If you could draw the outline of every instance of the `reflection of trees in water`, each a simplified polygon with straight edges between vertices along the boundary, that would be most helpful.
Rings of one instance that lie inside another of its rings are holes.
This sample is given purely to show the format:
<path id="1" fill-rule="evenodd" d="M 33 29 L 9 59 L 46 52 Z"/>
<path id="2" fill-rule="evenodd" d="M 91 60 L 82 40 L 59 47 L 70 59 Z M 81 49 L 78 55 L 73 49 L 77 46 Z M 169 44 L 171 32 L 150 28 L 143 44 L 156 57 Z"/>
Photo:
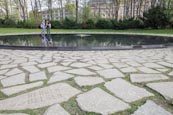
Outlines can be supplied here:
<path id="1" fill-rule="evenodd" d="M 73 35 L 52 35 L 53 45 L 56 47 L 109 47 L 122 46 L 137 45 L 156 44 L 173 43 L 173 39 L 172 38 L 162 37 L 141 36 L 137 36 L 129 35 L 131 36 L 123 35 L 93 35 L 85 37 L 81 37 Z M 24 46 L 43 46 L 41 37 L 37 35 L 28 35 L 24 36 L 20 35 L 22 36 L 8 36 L 0 37 L 0 44 L 3 45 L 13 45 Z"/>

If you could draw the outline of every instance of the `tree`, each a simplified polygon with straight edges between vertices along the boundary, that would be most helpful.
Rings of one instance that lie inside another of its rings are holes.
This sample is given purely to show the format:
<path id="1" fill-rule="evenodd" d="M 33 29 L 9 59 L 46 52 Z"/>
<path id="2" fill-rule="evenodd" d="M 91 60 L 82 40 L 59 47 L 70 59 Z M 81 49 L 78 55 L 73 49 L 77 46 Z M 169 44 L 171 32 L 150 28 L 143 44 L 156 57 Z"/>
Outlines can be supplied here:
<path id="1" fill-rule="evenodd" d="M 79 5 L 78 7 L 79 3 L 78 5 L 78 0 L 75 0 L 76 6 L 76 23 L 78 23 L 78 9 Z"/>

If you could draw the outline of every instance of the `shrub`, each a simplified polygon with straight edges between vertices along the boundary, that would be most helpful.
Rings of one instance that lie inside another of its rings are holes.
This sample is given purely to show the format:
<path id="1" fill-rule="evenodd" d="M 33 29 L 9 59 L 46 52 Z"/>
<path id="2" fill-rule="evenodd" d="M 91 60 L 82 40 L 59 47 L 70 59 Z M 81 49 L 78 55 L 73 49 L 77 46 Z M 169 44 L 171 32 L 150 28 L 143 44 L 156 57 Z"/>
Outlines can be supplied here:
<path id="1" fill-rule="evenodd" d="M 75 23 L 77 22 L 71 19 L 66 18 L 62 23 L 62 28 L 65 29 L 77 29 L 81 28 L 80 25 L 81 24 Z"/>
<path id="2" fill-rule="evenodd" d="M 150 27 L 156 29 L 160 28 L 164 28 L 168 25 L 169 21 L 169 20 L 166 14 L 165 13 L 165 8 L 158 6 L 152 8 L 146 12 L 143 13 L 143 17 L 142 19 L 146 27 Z"/>
<path id="3" fill-rule="evenodd" d="M 39 28 L 40 24 L 40 22 L 35 20 L 31 20 L 33 19 L 29 20 L 28 20 L 24 22 L 24 28 L 32 28 L 30 29 L 35 28 Z"/>
<path id="4" fill-rule="evenodd" d="M 52 28 L 57 29 L 63 28 L 62 27 L 62 25 L 60 21 L 51 21 Z"/>
<path id="5" fill-rule="evenodd" d="M 96 22 L 96 28 L 101 29 L 112 29 L 112 22 L 110 20 L 100 19 Z"/>
<path id="6" fill-rule="evenodd" d="M 94 29 L 95 27 L 95 22 L 91 19 L 90 19 L 86 21 L 84 26 L 84 22 L 82 28 L 87 29 Z"/>

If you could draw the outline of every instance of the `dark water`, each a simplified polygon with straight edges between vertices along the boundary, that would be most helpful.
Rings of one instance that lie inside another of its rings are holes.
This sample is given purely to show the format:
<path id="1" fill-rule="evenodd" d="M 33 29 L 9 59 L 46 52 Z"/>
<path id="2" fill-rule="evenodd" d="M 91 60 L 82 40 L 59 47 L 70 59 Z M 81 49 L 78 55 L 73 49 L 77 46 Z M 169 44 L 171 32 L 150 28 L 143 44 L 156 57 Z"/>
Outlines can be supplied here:
<path id="1" fill-rule="evenodd" d="M 60 34 L 60 35 L 51 35 L 53 43 L 49 45 L 51 46 L 49 47 L 122 47 L 126 46 L 145 45 L 155 45 L 162 44 L 166 45 L 169 44 L 173 44 L 173 38 L 167 37 L 146 36 L 142 36 L 126 35 L 89 35 L 85 36 L 81 35 L 65 35 Z M 0 39 L 0 45 L 7 46 L 27 46 L 32 47 L 39 46 L 44 47 L 43 42 L 42 44 L 42 39 L 40 35 L 19 35 L 17 36 L 1 36 Z"/>

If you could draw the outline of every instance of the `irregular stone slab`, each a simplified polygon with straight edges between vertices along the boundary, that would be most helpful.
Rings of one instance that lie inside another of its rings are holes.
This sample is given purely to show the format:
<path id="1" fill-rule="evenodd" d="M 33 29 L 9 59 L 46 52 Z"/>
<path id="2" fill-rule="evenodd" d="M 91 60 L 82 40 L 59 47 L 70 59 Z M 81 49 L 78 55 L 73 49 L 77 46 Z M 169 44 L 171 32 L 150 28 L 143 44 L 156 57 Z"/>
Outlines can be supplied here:
<path id="1" fill-rule="evenodd" d="M 32 66 L 37 64 L 37 63 L 33 61 L 34 62 L 28 62 L 20 64 L 20 66 Z"/>
<path id="2" fill-rule="evenodd" d="M 147 84 L 147 86 L 156 91 L 165 97 L 165 99 L 169 100 L 172 99 L 173 99 L 173 82 L 160 82 L 158 83 L 151 83 Z"/>
<path id="3" fill-rule="evenodd" d="M 144 89 L 133 85 L 122 79 L 118 78 L 119 79 L 112 80 L 111 82 L 107 82 L 105 85 L 106 88 L 113 93 L 118 97 L 122 99 L 127 102 L 133 102 L 141 99 L 145 97 L 153 96 L 154 95 L 148 92 L 148 91 Z"/>
<path id="4" fill-rule="evenodd" d="M 159 65 L 155 63 L 145 63 L 144 66 L 150 68 L 157 69 L 161 69 L 162 67 L 162 69 L 166 67 Z"/>
<path id="5" fill-rule="evenodd" d="M 160 64 L 167 67 L 173 68 L 173 64 L 165 62 L 157 62 Z"/>
<path id="6" fill-rule="evenodd" d="M 49 79 L 48 83 L 53 83 L 59 81 L 66 80 L 71 78 L 75 76 L 61 72 L 57 72 Z"/>
<path id="7" fill-rule="evenodd" d="M 170 78 L 162 74 L 132 74 L 130 75 L 130 79 L 132 82 L 136 82 L 139 83 L 152 81 L 161 80 L 166 80 Z"/>
<path id="8" fill-rule="evenodd" d="M 67 72 L 67 73 L 79 75 L 85 75 L 83 76 L 88 75 L 94 75 L 96 74 L 86 69 L 73 69 L 65 72 Z"/>
<path id="9" fill-rule="evenodd" d="M 57 72 L 58 71 L 71 69 L 69 67 L 59 66 L 55 66 L 47 68 L 49 73 Z"/>
<path id="10" fill-rule="evenodd" d="M 37 65 L 38 67 L 43 69 L 44 68 L 52 66 L 55 66 L 57 64 L 52 62 L 50 63 L 41 64 Z"/>
<path id="11" fill-rule="evenodd" d="M 1 92 L 5 93 L 4 94 L 9 96 L 15 94 L 26 90 L 29 89 L 41 86 L 43 85 L 43 82 L 39 81 L 41 82 L 32 83 L 18 86 L 16 86 L 8 88 L 1 89 Z"/>
<path id="12" fill-rule="evenodd" d="M 80 93 L 80 91 L 65 83 L 60 83 L 58 84 L 57 84 L 42 88 L 31 92 L 14 97 L 6 99 L 0 101 L 0 110 L 20 110 L 31 109 L 35 109 L 43 107 L 52 105 L 57 103 L 61 103 L 66 101 L 70 99 L 72 97 Z"/>
<path id="13" fill-rule="evenodd" d="M 98 71 L 96 72 L 105 78 L 112 78 L 125 77 L 121 72 L 116 69 L 109 69 L 105 70 Z"/>
<path id="14" fill-rule="evenodd" d="M 0 80 L 7 78 L 6 76 L 0 76 Z"/>
<path id="15" fill-rule="evenodd" d="M 129 65 L 133 66 L 134 67 L 140 67 L 142 65 L 138 63 L 134 61 L 132 61 L 128 62 L 130 61 L 125 62 Z"/>
<path id="16" fill-rule="evenodd" d="M 1 80 L 1 82 L 4 88 L 5 87 L 12 86 L 22 84 L 26 83 L 25 82 L 25 74 L 23 73 L 21 74 L 20 74 L 6 78 Z"/>
<path id="17" fill-rule="evenodd" d="M 22 68 L 31 73 L 35 73 L 40 71 L 37 67 L 33 66 L 26 66 Z"/>
<path id="18" fill-rule="evenodd" d="M 138 72 L 136 71 L 138 70 L 133 67 L 129 67 L 120 69 L 123 73 L 127 73 Z"/>
<path id="19" fill-rule="evenodd" d="M 31 74 L 29 76 L 29 81 L 34 81 L 43 80 L 47 79 L 45 72 L 46 71 L 42 71 L 37 73 Z"/>
<path id="20" fill-rule="evenodd" d="M 82 87 L 83 86 L 90 86 L 102 83 L 105 81 L 101 78 L 99 77 L 77 77 L 74 79 L 77 84 Z"/>
<path id="21" fill-rule="evenodd" d="M 161 107 L 156 104 L 152 101 L 148 100 L 150 101 L 148 101 L 143 105 L 136 111 L 131 115 L 173 115 Z"/>
<path id="22" fill-rule="evenodd" d="M 173 71 L 168 74 L 169 76 L 173 76 Z"/>
<path id="23" fill-rule="evenodd" d="M 113 65 L 109 64 L 97 64 L 100 66 L 106 69 L 110 69 L 114 67 Z"/>
<path id="24" fill-rule="evenodd" d="M 92 66 L 87 68 L 94 70 L 96 71 L 104 69 L 98 66 Z"/>
<path id="25" fill-rule="evenodd" d="M 14 113 L 10 114 L 0 114 L 1 115 L 27 115 L 29 114 L 21 113 Z"/>
<path id="26" fill-rule="evenodd" d="M 17 68 L 16 68 L 14 69 L 13 69 L 5 74 L 6 76 L 10 76 L 18 74 L 24 72 L 22 71 Z"/>
<path id="27" fill-rule="evenodd" d="M 57 105 L 54 105 L 48 108 L 43 115 L 70 115 L 65 109 L 64 111 L 64 107 L 63 109 L 59 104 L 55 104 Z"/>
<path id="28" fill-rule="evenodd" d="M 161 72 L 165 72 L 169 71 L 169 69 L 156 69 Z"/>
<path id="29" fill-rule="evenodd" d="M 124 63 L 112 63 L 115 67 L 120 68 L 128 67 L 128 65 Z"/>
<path id="30" fill-rule="evenodd" d="M 146 67 L 140 67 L 138 68 L 141 72 L 151 74 L 153 73 L 154 74 L 160 73 L 160 72 Z"/>
<path id="31" fill-rule="evenodd" d="M 77 99 L 76 99 L 79 106 L 83 111 L 99 113 L 103 115 L 113 114 L 114 113 L 118 112 L 123 111 L 130 108 L 130 106 L 117 98 L 116 98 L 102 90 L 103 89 L 97 88 L 95 88 L 90 91 L 83 94 L 77 96 Z"/>
<path id="32" fill-rule="evenodd" d="M 17 64 L 10 64 L 12 65 L 9 64 L 7 65 L 2 65 L 0 68 L 1 69 L 8 69 L 17 67 Z"/>
<path id="33" fill-rule="evenodd" d="M 79 63 L 74 63 L 70 65 L 70 66 L 79 68 L 91 66 L 91 64 L 83 63 L 81 63 L 77 62 Z"/>
<path id="34" fill-rule="evenodd" d="M 9 69 L 4 69 L 6 70 L 1 70 L 0 73 L 0 75 L 2 75 L 6 73 Z"/>

